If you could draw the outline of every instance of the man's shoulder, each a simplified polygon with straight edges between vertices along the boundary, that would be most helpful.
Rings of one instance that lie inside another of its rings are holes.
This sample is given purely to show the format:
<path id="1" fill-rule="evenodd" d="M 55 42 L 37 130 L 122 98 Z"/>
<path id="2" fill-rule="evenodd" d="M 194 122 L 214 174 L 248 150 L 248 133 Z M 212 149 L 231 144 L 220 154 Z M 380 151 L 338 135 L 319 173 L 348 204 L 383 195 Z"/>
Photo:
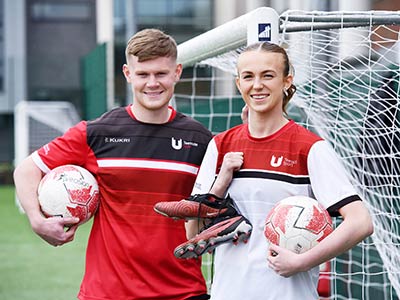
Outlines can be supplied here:
<path id="1" fill-rule="evenodd" d="M 129 114 L 127 112 L 126 107 L 116 107 L 112 109 L 105 112 L 95 119 L 88 121 L 87 122 L 88 126 L 93 125 L 100 124 L 106 122 L 117 122 L 118 120 L 122 120 L 125 118 L 130 118 Z"/>
<path id="2" fill-rule="evenodd" d="M 202 131 L 206 133 L 211 133 L 202 123 L 195 119 L 183 113 L 179 112 L 177 112 L 174 121 L 178 124 L 176 125 L 181 126 L 183 127 L 188 129 L 186 130 L 197 130 Z"/>
<path id="3" fill-rule="evenodd" d="M 88 121 L 88 123 L 95 123 L 101 121 L 105 119 L 118 117 L 121 116 L 129 116 L 126 110 L 126 107 L 118 106 L 120 107 L 116 107 L 109 110 L 100 115 L 98 118 Z"/>

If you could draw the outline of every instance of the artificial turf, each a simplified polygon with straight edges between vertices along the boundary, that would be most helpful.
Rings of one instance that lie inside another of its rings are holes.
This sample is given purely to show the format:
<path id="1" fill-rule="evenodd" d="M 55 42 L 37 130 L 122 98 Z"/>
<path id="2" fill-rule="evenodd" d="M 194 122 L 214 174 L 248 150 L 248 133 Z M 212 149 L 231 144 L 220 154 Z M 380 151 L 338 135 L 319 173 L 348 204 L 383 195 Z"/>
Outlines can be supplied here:
<path id="1" fill-rule="evenodd" d="M 74 241 L 56 248 L 48 244 L 33 232 L 25 215 L 21 213 L 15 203 L 14 186 L 0 186 L 0 299 L 5 300 L 48 300 L 76 299 L 84 270 L 85 252 L 87 240 L 92 222 L 85 223 L 78 228 Z"/>

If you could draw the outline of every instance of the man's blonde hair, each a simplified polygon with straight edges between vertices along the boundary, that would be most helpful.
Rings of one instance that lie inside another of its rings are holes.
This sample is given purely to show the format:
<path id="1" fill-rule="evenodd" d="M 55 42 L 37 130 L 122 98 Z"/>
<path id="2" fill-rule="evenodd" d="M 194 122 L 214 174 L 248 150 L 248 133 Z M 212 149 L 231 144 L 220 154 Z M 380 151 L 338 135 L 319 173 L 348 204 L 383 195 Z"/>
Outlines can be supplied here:
<path id="1" fill-rule="evenodd" d="M 160 57 L 170 57 L 176 60 L 177 56 L 177 45 L 175 41 L 172 37 L 157 29 L 145 29 L 138 32 L 129 39 L 125 52 L 127 62 L 130 55 L 137 56 L 139 62 L 141 62 L 153 59 Z"/>

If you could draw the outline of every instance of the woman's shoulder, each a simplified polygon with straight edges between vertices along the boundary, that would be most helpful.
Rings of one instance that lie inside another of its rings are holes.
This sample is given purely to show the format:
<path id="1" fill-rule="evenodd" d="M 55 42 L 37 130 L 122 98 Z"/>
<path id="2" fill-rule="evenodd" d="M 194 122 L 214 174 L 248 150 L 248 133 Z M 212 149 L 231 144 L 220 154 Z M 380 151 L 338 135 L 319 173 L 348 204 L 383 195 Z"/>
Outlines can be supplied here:
<path id="1" fill-rule="evenodd" d="M 293 135 L 295 139 L 296 139 L 303 142 L 307 142 L 313 144 L 318 141 L 324 140 L 315 132 L 310 130 L 299 124 L 295 122 L 292 123 L 294 124 L 290 127 L 289 134 Z"/>
<path id="2" fill-rule="evenodd" d="M 215 135 L 215 138 L 220 139 L 225 139 L 235 137 L 239 137 L 240 134 L 244 132 L 245 132 L 247 124 L 239 124 L 229 129 Z"/>

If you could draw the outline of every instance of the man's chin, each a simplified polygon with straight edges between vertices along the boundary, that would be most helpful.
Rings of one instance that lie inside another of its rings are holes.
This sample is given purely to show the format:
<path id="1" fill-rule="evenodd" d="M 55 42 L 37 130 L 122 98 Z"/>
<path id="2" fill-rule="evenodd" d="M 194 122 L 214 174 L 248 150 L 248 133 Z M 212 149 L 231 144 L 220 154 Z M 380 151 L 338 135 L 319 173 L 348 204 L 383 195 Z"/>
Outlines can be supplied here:
<path id="1" fill-rule="evenodd" d="M 151 101 L 146 101 L 145 106 L 147 109 L 152 110 L 159 110 L 165 107 L 168 107 L 169 103 L 169 101 L 155 100 Z"/>

